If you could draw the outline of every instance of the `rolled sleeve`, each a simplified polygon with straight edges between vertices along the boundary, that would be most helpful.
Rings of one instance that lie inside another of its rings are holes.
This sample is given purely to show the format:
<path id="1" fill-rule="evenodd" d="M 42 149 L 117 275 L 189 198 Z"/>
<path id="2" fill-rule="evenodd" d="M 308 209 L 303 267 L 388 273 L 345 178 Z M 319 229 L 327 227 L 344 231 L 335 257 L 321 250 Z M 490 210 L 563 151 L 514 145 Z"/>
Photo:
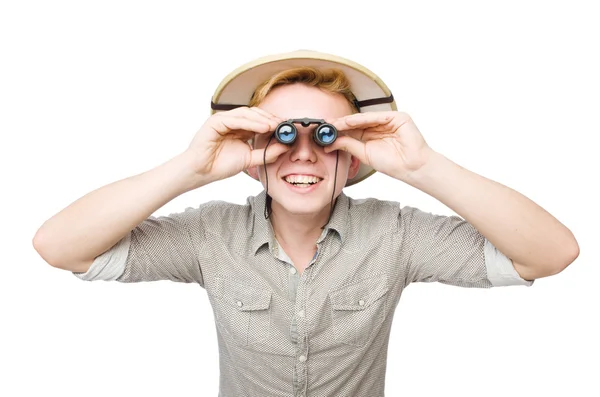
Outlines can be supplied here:
<path id="1" fill-rule="evenodd" d="M 168 280 L 173 282 L 196 283 L 203 287 L 204 283 L 200 262 L 203 250 L 203 244 L 206 239 L 204 231 L 204 223 L 201 218 L 202 210 L 189 207 L 185 211 L 178 213 L 173 213 L 167 216 L 149 217 L 131 231 L 131 245 L 123 273 L 116 281 L 130 283 Z"/>
<path id="2" fill-rule="evenodd" d="M 436 215 L 409 207 L 404 207 L 401 212 L 400 222 L 403 233 L 403 243 L 401 255 L 402 263 L 407 263 L 408 270 L 407 277 L 407 283 L 414 282 L 438 282 L 450 285 L 473 288 L 488 288 L 492 286 L 487 276 L 484 260 L 484 237 L 470 224 L 458 216 L 450 216 Z"/>
<path id="3" fill-rule="evenodd" d="M 96 258 L 90 267 L 87 272 L 72 272 L 73 275 L 85 281 L 95 281 L 99 280 L 108 281 L 113 281 L 120 277 L 124 272 L 131 241 L 131 232 L 130 232 L 112 247 L 108 250 Z"/>
<path id="4" fill-rule="evenodd" d="M 510 258 L 501 253 L 495 246 L 486 239 L 485 241 L 484 250 L 485 263 L 489 281 L 491 282 L 494 287 L 501 286 L 523 285 L 527 286 L 531 286 L 534 281 L 524 280 L 516 271 Z"/>
<path id="5" fill-rule="evenodd" d="M 87 272 L 83 273 L 72 272 L 77 277 L 86 281 L 104 280 L 128 283 L 166 280 L 190 283 L 195 282 L 204 287 L 203 278 L 199 260 L 202 250 L 201 246 L 205 238 L 203 224 L 200 215 L 201 211 L 188 207 L 185 211 L 164 216 L 151 216 L 138 225 L 116 244 L 94 260 Z"/>

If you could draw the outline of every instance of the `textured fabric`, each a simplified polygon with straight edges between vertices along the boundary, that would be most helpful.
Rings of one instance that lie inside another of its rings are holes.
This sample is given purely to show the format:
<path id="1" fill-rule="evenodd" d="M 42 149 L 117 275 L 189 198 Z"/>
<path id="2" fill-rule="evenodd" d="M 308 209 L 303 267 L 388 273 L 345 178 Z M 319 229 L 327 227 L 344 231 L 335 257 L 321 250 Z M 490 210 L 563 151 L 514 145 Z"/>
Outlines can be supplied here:
<path id="1" fill-rule="evenodd" d="M 274 238 L 270 222 L 264 219 L 265 192 L 257 196 L 249 198 L 246 205 L 212 202 L 168 216 L 151 217 L 139 225 L 123 240 L 98 258 L 86 273 L 74 273 L 77 277 L 87 280 L 115 280 L 125 282 L 168 280 L 198 284 L 207 290 L 216 323 L 220 361 L 220 397 L 335 396 L 368 397 L 384 396 L 387 349 L 394 311 L 404 289 L 412 282 L 439 282 L 456 286 L 486 288 L 498 285 L 532 285 L 532 281 L 522 280 L 510 262 L 473 227 L 459 217 L 434 215 L 396 203 L 372 199 L 354 200 L 342 194 L 338 199 L 331 220 L 317 241 L 317 255 L 300 275 Z M 117 254 L 127 249 L 128 255 Z"/>

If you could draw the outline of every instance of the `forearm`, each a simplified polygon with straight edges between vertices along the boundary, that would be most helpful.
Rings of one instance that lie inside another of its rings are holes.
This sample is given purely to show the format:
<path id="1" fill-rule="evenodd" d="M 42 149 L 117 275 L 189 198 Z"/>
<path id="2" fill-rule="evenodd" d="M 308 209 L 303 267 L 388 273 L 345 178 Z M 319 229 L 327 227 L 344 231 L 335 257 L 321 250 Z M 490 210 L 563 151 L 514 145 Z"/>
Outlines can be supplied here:
<path id="1" fill-rule="evenodd" d="M 197 182 L 189 171 L 189 154 L 184 153 L 148 171 L 104 186 L 85 195 L 46 221 L 37 232 L 33 241 L 34 246 L 43 259 L 53 266 L 73 271 L 85 271 L 94 258 L 109 249 L 135 227 L 158 209 L 179 195 L 197 186 Z"/>
<path id="2" fill-rule="evenodd" d="M 578 253 L 577 243 L 570 230 L 542 208 L 526 197 L 512 189 L 463 168 L 437 153 L 433 153 L 428 162 L 419 170 L 410 175 L 408 183 L 439 200 L 470 223 L 505 255 L 521 265 L 538 269 L 538 274 L 549 275 L 560 271 L 575 259 Z"/>

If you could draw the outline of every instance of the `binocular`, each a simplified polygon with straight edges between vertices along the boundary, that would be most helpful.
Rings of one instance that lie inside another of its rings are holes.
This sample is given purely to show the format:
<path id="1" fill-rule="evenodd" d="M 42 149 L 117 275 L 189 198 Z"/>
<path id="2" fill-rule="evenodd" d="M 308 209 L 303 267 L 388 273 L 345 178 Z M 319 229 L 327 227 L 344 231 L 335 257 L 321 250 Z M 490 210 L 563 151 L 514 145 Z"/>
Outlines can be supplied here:
<path id="1" fill-rule="evenodd" d="M 276 139 L 281 143 L 288 145 L 293 144 L 297 138 L 298 132 L 295 123 L 300 123 L 302 126 L 307 127 L 312 124 L 316 124 L 318 125 L 313 132 L 313 139 L 319 146 L 326 146 L 331 144 L 337 139 L 337 129 L 332 125 L 327 123 L 321 119 L 301 118 L 303 119 L 290 119 L 279 124 L 275 130 L 274 134 Z"/>

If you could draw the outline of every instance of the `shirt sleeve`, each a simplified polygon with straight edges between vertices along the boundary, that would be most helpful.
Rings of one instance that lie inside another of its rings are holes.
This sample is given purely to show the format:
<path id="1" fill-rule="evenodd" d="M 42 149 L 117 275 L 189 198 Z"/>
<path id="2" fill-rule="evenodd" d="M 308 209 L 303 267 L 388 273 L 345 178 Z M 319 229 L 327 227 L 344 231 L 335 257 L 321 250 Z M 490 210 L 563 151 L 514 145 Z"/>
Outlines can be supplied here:
<path id="1" fill-rule="evenodd" d="M 494 287 L 499 286 L 524 285 L 529 286 L 533 285 L 534 280 L 525 280 L 520 276 L 514 267 L 512 260 L 503 254 L 491 243 L 487 240 L 485 240 L 484 253 L 485 262 L 489 280 Z"/>
<path id="2" fill-rule="evenodd" d="M 403 262 L 407 267 L 407 284 L 411 282 L 436 282 L 463 287 L 488 288 L 497 286 L 520 285 L 533 285 L 532 281 L 523 280 L 515 270 L 511 260 L 497 250 L 481 233 L 465 220 L 457 216 L 446 216 L 427 213 L 413 207 L 403 207 L 400 212 L 400 227 L 403 234 Z"/>
<path id="3" fill-rule="evenodd" d="M 203 287 L 204 283 L 199 260 L 199 254 L 204 236 L 199 209 L 188 208 L 183 212 L 158 217 L 152 216 L 145 220 L 137 226 L 126 236 L 106 252 L 96 258 L 86 273 L 72 273 L 83 280 L 90 281 L 100 280 L 126 282 L 124 283 L 168 280 L 176 282 L 197 283 Z"/>
<path id="4" fill-rule="evenodd" d="M 77 277 L 85 281 L 95 281 L 99 280 L 108 281 L 113 281 L 118 279 L 124 272 L 131 240 L 131 231 L 115 245 L 95 259 L 87 272 L 71 272 Z"/>

